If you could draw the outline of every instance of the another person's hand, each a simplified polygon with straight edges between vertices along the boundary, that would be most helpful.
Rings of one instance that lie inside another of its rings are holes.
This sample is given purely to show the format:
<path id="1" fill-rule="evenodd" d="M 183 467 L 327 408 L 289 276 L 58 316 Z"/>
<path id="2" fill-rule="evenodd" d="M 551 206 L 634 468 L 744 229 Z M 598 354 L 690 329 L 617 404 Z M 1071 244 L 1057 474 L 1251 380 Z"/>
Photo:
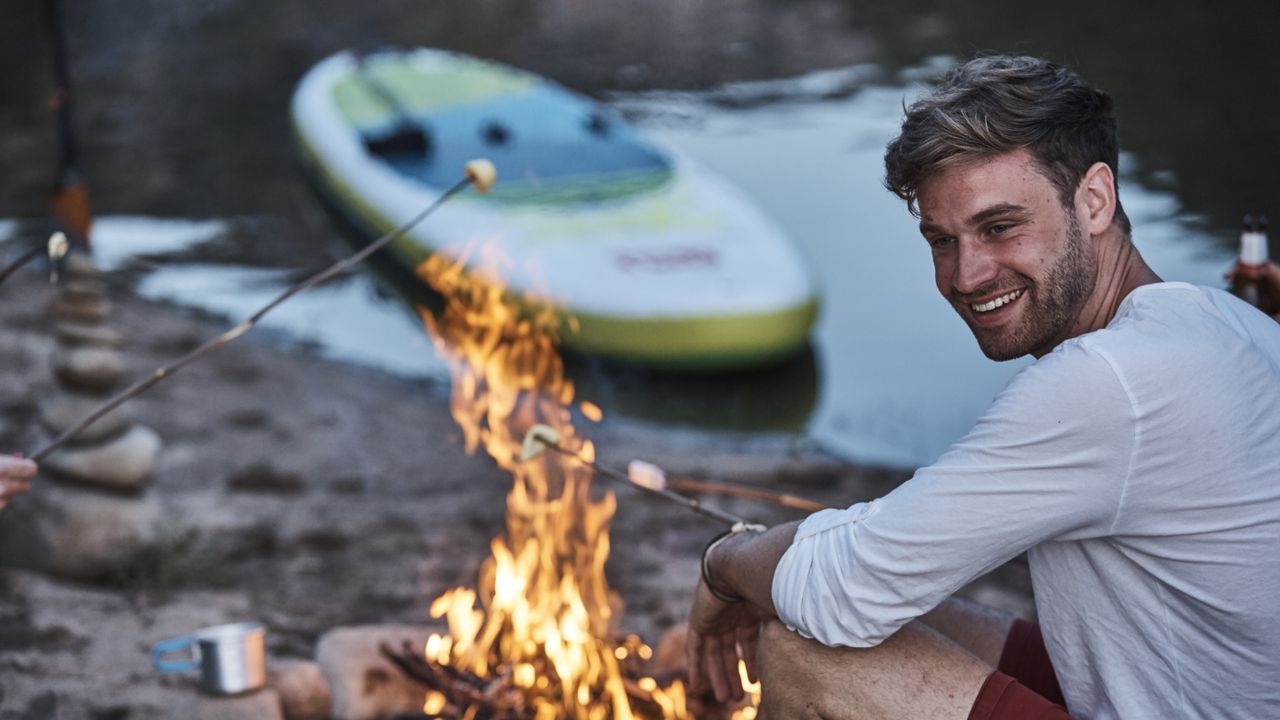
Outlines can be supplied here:
<path id="1" fill-rule="evenodd" d="M 757 681 L 756 662 L 756 648 L 764 615 L 758 611 L 747 601 L 728 603 L 714 596 L 700 579 L 689 616 L 686 649 L 692 692 L 701 692 L 708 681 L 718 701 L 741 700 L 744 694 L 738 668 L 740 659 L 745 662 L 749 681 Z"/>
<path id="2" fill-rule="evenodd" d="M 37 466 L 33 461 L 14 456 L 0 455 L 0 510 L 2 510 L 14 496 L 26 492 L 29 488 L 29 481 L 36 474 Z"/>

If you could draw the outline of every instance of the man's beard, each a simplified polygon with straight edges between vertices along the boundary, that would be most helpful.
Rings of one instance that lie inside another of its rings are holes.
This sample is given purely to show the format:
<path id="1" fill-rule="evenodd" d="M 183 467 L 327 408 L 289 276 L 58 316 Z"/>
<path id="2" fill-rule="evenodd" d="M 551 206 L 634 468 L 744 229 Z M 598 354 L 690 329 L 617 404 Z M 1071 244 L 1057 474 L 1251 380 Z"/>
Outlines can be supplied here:
<path id="1" fill-rule="evenodd" d="M 989 327 L 976 324 L 968 313 L 960 313 L 974 334 L 983 353 L 992 360 L 1001 361 L 1017 358 L 1045 347 L 1051 342 L 1065 335 L 1069 327 L 1077 321 L 1080 312 L 1095 283 L 1096 261 L 1088 239 L 1084 235 L 1073 212 L 1066 210 L 1067 242 L 1065 252 L 1046 272 L 1042 282 L 1024 275 L 1018 277 L 1028 287 L 1022 300 L 1024 304 L 1021 321 L 1016 327 L 1003 326 Z"/>

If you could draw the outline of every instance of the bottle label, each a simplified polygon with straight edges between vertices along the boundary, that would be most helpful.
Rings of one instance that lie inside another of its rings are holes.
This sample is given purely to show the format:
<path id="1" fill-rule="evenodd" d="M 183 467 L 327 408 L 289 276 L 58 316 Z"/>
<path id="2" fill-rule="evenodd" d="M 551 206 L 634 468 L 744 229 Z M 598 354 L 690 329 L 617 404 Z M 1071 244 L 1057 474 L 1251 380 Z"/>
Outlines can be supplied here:
<path id="1" fill-rule="evenodd" d="M 1254 265 L 1265 265 L 1268 261 L 1267 237 L 1265 233 L 1259 232 L 1244 232 L 1241 237 L 1241 244 L 1240 263 Z"/>

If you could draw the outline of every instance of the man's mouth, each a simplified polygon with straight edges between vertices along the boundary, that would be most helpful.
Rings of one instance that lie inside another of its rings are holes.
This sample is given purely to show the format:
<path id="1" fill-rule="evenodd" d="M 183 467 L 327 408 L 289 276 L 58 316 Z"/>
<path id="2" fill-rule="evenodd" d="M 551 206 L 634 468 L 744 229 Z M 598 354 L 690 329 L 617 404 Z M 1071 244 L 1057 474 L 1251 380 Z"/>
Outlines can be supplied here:
<path id="1" fill-rule="evenodd" d="M 992 299 L 984 303 L 970 304 L 970 308 L 977 314 L 982 314 L 991 312 L 1012 302 L 1020 297 L 1024 294 L 1025 289 L 1017 289 Z"/>

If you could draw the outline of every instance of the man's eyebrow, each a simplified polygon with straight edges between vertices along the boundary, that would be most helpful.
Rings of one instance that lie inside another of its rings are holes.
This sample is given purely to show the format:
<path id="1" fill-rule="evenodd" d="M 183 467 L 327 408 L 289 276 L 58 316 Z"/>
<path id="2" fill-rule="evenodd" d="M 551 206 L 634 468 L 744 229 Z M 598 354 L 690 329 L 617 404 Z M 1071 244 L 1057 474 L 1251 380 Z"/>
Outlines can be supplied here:
<path id="1" fill-rule="evenodd" d="M 978 225 L 994 217 L 1005 215 L 1025 216 L 1029 211 L 1027 207 L 1012 203 L 1000 203 L 983 209 L 973 215 L 966 221 L 969 226 Z M 946 232 L 941 228 L 933 224 L 928 220 L 922 218 L 919 225 L 920 233 L 924 235 L 934 232 Z"/>
<path id="2" fill-rule="evenodd" d="M 1007 214 L 1022 215 L 1028 211 L 1027 207 L 1011 203 L 1001 203 L 986 208 L 976 213 L 969 218 L 967 222 L 969 226 L 978 225 L 994 217 Z"/>
<path id="3" fill-rule="evenodd" d="M 919 224 L 919 230 L 922 235 L 927 235 L 931 232 L 941 232 L 941 228 L 932 224 L 928 220 L 922 219 Z"/>

